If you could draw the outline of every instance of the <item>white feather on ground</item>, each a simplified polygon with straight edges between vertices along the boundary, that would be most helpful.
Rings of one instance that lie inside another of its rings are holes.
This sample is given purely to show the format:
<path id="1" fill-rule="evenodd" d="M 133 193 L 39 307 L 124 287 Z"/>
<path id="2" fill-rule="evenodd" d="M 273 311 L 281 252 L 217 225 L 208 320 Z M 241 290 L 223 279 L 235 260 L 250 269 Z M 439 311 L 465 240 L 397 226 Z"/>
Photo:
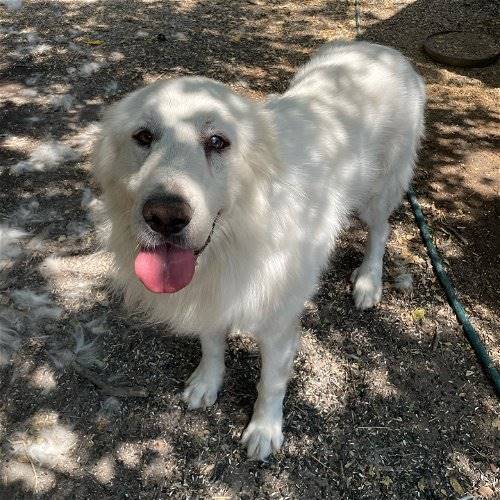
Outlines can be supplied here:
<path id="1" fill-rule="evenodd" d="M 0 367 L 4 366 L 10 363 L 13 355 L 19 348 L 21 344 L 21 338 L 16 324 L 6 315 L 0 314 Z"/>
<path id="2" fill-rule="evenodd" d="M 58 413 L 46 411 L 39 411 L 28 420 L 20 431 L 14 433 L 4 439 L 5 445 L 0 464 L 0 476 L 3 484 L 21 483 L 26 490 L 40 494 L 50 491 L 56 484 L 55 470 L 65 475 L 74 474 L 78 466 L 78 462 L 75 454 L 78 449 L 79 437 L 69 425 L 60 423 Z"/>
<path id="3" fill-rule="evenodd" d="M 18 60 L 27 60 L 31 56 L 36 56 L 44 54 L 51 51 L 53 49 L 52 45 L 45 43 L 41 43 L 34 45 L 30 44 L 26 45 L 17 45 L 14 50 L 8 52 L 9 57 Z"/>
<path id="4" fill-rule="evenodd" d="M 81 359 L 87 357 L 91 353 L 95 354 L 95 339 L 91 340 L 85 338 L 85 332 L 83 326 L 79 323 L 72 334 L 75 343 L 74 347 L 74 351 L 75 355 Z M 93 361 L 94 356 L 92 356 Z"/>
<path id="5" fill-rule="evenodd" d="M 80 68 L 79 73 L 82 77 L 88 77 L 95 73 L 101 69 L 102 65 L 101 63 L 93 62 L 88 62 L 83 64 Z"/>
<path id="6" fill-rule="evenodd" d="M 39 203 L 37 200 L 33 200 L 28 203 L 23 204 L 19 205 L 13 213 L 9 217 L 9 222 L 13 225 L 20 227 L 24 227 L 26 224 L 31 223 L 42 222 L 46 219 L 42 215 L 39 210 Z"/>
<path id="7" fill-rule="evenodd" d="M 24 310 L 28 310 L 30 313 L 30 320 L 51 319 L 58 320 L 64 311 L 58 306 L 54 306 L 52 300 L 47 293 L 40 293 L 25 289 L 23 290 L 12 290 L 9 295 L 19 309 Z"/>
<path id="8" fill-rule="evenodd" d="M 39 116 L 30 116 L 25 118 L 24 117 L 24 121 L 31 124 L 40 122 L 43 119 Z"/>
<path id="9" fill-rule="evenodd" d="M 89 188 L 85 188 L 82 193 L 82 197 L 81 204 L 82 208 L 86 209 L 90 208 L 96 204 L 97 200 L 97 199 Z"/>
<path id="10" fill-rule="evenodd" d="M 32 310 L 33 316 L 31 319 L 36 320 L 44 319 L 48 319 L 57 320 L 61 318 L 63 311 L 60 307 L 40 307 Z"/>
<path id="11" fill-rule="evenodd" d="M 87 224 L 81 222 L 73 221 L 69 223 L 68 223 L 66 227 L 66 234 L 70 236 L 74 236 L 78 238 L 80 238 L 84 236 L 90 232 L 90 228 L 88 224 Z"/>
<path id="12" fill-rule="evenodd" d="M 69 111 L 75 104 L 76 98 L 70 94 L 57 94 L 50 97 L 50 103 L 52 107 L 57 110 Z"/>
<path id="13" fill-rule="evenodd" d="M 413 287 L 413 278 L 411 273 L 403 273 L 399 275 L 394 279 L 394 287 L 399 290 L 402 291 L 411 291 Z"/>
<path id="14" fill-rule="evenodd" d="M 119 399 L 113 396 L 108 396 L 101 405 L 100 413 L 107 416 L 111 416 L 117 414 L 121 411 L 122 404 Z"/>
<path id="15" fill-rule="evenodd" d="M 27 48 L 25 50 L 27 54 L 37 56 L 35 55 L 40 55 L 48 52 L 52 50 L 52 45 L 45 43 L 41 43 Z"/>
<path id="16" fill-rule="evenodd" d="M 41 76 L 41 73 L 34 73 L 33 75 L 25 79 L 25 84 L 29 86 L 32 86 L 37 84 Z"/>
<path id="17" fill-rule="evenodd" d="M 52 300 L 47 293 L 39 293 L 29 290 L 14 290 L 10 292 L 10 296 L 14 301 L 18 307 L 25 309 L 32 309 L 40 307 L 47 306 L 52 304 Z"/>
<path id="18" fill-rule="evenodd" d="M 23 253 L 23 242 L 29 234 L 21 230 L 11 227 L 5 224 L 0 224 L 0 266 L 4 266 L 9 262 L 18 257 Z"/>
<path id="19" fill-rule="evenodd" d="M 104 90 L 107 95 L 113 95 L 117 93 L 119 88 L 119 86 L 118 82 L 114 81 L 111 81 L 105 85 Z"/>
<path id="20" fill-rule="evenodd" d="M 97 337 L 92 339 L 90 334 L 86 336 L 86 328 L 80 323 L 78 323 L 72 333 L 70 338 L 54 343 L 53 347 L 48 353 L 55 366 L 60 369 L 65 368 L 75 361 L 84 366 L 89 367 L 103 367 L 103 362 L 99 359 L 98 352 L 98 347 L 96 344 Z"/>
<path id="21" fill-rule="evenodd" d="M 0 33 L 3 34 L 9 34 L 7 35 L 13 34 L 17 34 L 19 33 L 15 28 L 11 27 L 0 27 Z M 1 5 L 1 1 L 0 3 Z"/>
<path id="22" fill-rule="evenodd" d="M 106 333 L 108 330 L 106 323 L 106 318 L 107 317 L 103 316 L 99 318 L 97 318 L 86 323 L 85 326 L 88 329 L 95 335 L 100 335 Z"/>
<path id="23" fill-rule="evenodd" d="M 11 167 L 12 174 L 19 174 L 24 172 L 39 171 L 48 171 L 56 168 L 64 164 L 75 161 L 80 158 L 80 153 L 62 142 L 58 141 L 49 141 L 38 146 L 31 154 L 28 160 L 21 161 Z"/>
<path id="24" fill-rule="evenodd" d="M 9 10 L 19 10 L 22 6 L 22 0 L 2 0 L 1 3 L 5 5 L 5 7 Z"/>
<path id="25" fill-rule="evenodd" d="M 0 479 L 4 485 L 16 484 L 21 485 L 25 491 L 34 492 L 37 496 L 50 491 L 56 486 L 56 477 L 55 473 L 47 469 L 40 469 L 32 463 L 25 462 L 11 458 L 7 455 L 0 465 Z"/>
<path id="26" fill-rule="evenodd" d="M 33 32 L 31 32 L 26 34 L 26 40 L 29 45 L 35 45 L 40 43 L 41 42 L 41 38 L 40 37 L 37 33 Z"/>

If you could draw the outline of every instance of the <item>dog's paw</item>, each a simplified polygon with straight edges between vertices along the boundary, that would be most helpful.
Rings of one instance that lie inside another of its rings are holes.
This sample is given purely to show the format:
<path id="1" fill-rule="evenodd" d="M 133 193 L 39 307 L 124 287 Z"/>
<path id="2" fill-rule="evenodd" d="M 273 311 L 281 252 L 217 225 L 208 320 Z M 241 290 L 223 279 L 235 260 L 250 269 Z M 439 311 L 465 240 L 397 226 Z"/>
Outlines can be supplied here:
<path id="1" fill-rule="evenodd" d="M 192 374 L 186 383 L 186 387 L 183 393 L 183 399 L 188 405 L 188 409 L 193 409 L 204 408 L 213 405 L 217 399 L 218 393 L 222 384 L 223 377 L 223 373 L 216 373 L 206 369 L 200 364 L 196 370 Z"/>
<path id="2" fill-rule="evenodd" d="M 380 302 L 382 293 L 382 284 L 380 278 L 369 272 L 364 273 L 360 269 L 362 268 L 356 268 L 351 275 L 351 281 L 353 284 L 353 296 L 355 304 L 358 309 L 365 309 L 373 307 Z"/>
<path id="3" fill-rule="evenodd" d="M 277 421 L 265 419 L 253 418 L 242 435 L 241 443 L 247 447 L 247 454 L 249 458 L 263 461 L 274 451 L 279 451 L 283 442 L 282 425 L 281 420 Z"/>

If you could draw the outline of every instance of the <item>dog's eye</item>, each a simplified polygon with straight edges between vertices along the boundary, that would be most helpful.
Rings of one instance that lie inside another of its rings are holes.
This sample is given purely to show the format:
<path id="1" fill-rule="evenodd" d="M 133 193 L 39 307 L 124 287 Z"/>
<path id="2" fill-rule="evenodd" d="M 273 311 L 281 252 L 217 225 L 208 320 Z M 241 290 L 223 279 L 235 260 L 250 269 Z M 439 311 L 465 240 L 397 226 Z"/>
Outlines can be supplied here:
<path id="1" fill-rule="evenodd" d="M 206 147 L 207 151 L 221 151 L 229 146 L 230 144 L 228 140 L 218 135 L 212 135 L 208 140 L 206 143 Z"/>
<path id="2" fill-rule="evenodd" d="M 145 147 L 150 147 L 153 140 L 153 134 L 147 129 L 142 129 L 133 134 L 133 138 L 140 146 Z"/>

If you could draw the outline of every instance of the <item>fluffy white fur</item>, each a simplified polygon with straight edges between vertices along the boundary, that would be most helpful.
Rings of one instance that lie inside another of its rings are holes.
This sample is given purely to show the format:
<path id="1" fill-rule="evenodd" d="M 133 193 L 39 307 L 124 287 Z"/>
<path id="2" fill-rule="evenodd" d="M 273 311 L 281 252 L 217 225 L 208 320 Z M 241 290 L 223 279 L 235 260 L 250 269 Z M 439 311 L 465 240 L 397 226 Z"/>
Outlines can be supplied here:
<path id="1" fill-rule="evenodd" d="M 85 325 L 87 328 L 78 323 L 72 333 L 72 339 L 66 339 L 62 343 L 55 343 L 49 352 L 49 356 L 57 368 L 63 369 L 70 365 L 72 362 L 77 361 L 81 364 L 88 367 L 101 367 L 103 362 L 99 360 L 98 352 L 98 347 L 96 344 L 96 338 L 91 339 L 89 334 L 86 337 L 86 331 L 90 330 L 92 334 L 100 334 L 101 332 L 95 332 L 90 324 Z"/>
<path id="2" fill-rule="evenodd" d="M 59 307 L 55 306 L 48 294 L 35 292 L 30 290 L 12 290 L 9 295 L 18 307 L 29 310 L 30 314 L 30 319 L 34 320 L 47 319 L 59 320 L 64 311 Z"/>
<path id="3" fill-rule="evenodd" d="M 10 227 L 5 224 L 0 224 L 0 266 L 3 267 L 9 262 L 18 257 L 23 253 L 23 242 L 29 234 L 19 229 Z"/>
<path id="4" fill-rule="evenodd" d="M 11 172 L 17 175 L 25 172 L 40 171 L 48 171 L 59 167 L 64 164 L 75 161 L 80 157 L 80 153 L 60 141 L 48 141 L 43 143 L 33 150 L 28 160 L 21 161 L 11 167 Z"/>
<path id="5" fill-rule="evenodd" d="M 39 208 L 39 202 L 36 200 L 32 200 L 31 202 L 24 204 L 19 205 L 12 215 L 8 218 L 11 225 L 15 225 L 19 227 L 24 227 L 27 223 L 40 222 L 44 219 L 40 217 Z"/>
<path id="6" fill-rule="evenodd" d="M 18 330 L 18 324 L 6 315 L 3 315 L 4 311 L 0 308 L 0 368 L 10 363 L 12 356 L 19 348 L 21 344 L 21 337 Z"/>
<path id="7" fill-rule="evenodd" d="M 118 269 L 118 281 L 129 304 L 143 309 L 151 321 L 163 322 L 177 332 L 200 335 L 203 358 L 187 384 L 184 396 L 191 408 L 213 404 L 223 380 L 225 335 L 232 330 L 248 332 L 256 338 L 262 353 L 262 369 L 253 416 L 242 437 L 250 457 L 263 459 L 282 445 L 282 404 L 298 340 L 298 319 L 305 300 L 313 294 L 340 231 L 352 213 L 358 213 L 369 229 L 367 250 L 361 266 L 352 274 L 355 305 L 363 309 L 375 305 L 381 298 L 382 261 L 388 230 L 388 218 L 410 183 L 418 143 L 423 132 L 424 84 L 406 59 L 393 49 L 362 42 L 325 45 L 295 76 L 287 93 L 262 103 L 251 102 L 217 82 L 199 77 L 160 81 L 133 93 L 110 108 L 103 122 L 103 133 L 96 150 L 96 175 L 101 184 L 112 225 L 110 243 Z M 220 211 L 211 240 L 199 258 L 193 281 L 178 293 L 156 295 L 146 290 L 134 274 L 134 259 L 140 246 L 156 245 L 141 217 L 141 209 L 148 196 L 159 191 L 179 194 L 187 198 L 195 214 L 184 232 L 185 246 L 195 249 L 203 246 Z M 221 153 L 204 154 L 203 139 L 215 133 L 223 134 L 232 144 Z M 140 128 L 149 128 L 156 138 L 149 149 L 139 146 L 131 137 Z"/>
<path id="8" fill-rule="evenodd" d="M 2 0 L 0 3 L 4 4 L 7 9 L 10 10 L 19 10 L 22 6 L 22 0 Z"/>
<path id="9" fill-rule="evenodd" d="M 52 468 L 66 468 L 72 459 L 71 455 L 78 442 L 76 434 L 68 427 L 62 424 L 56 423 L 36 430 L 36 432 L 19 432 L 13 435 L 10 440 L 11 449 L 9 450 L 11 455 L 18 458 L 30 460 L 36 464 Z"/>

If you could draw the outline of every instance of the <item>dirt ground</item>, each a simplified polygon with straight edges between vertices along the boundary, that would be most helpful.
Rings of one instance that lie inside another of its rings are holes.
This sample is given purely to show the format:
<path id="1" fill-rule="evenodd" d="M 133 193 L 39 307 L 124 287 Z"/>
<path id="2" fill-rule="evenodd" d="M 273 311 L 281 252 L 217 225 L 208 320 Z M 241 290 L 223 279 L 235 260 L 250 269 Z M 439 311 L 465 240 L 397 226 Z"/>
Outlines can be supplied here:
<path id="1" fill-rule="evenodd" d="M 219 401 L 209 410 L 189 412 L 178 395 L 201 353 L 196 339 L 163 335 L 163 329 L 147 327 L 122 309 L 119 298 L 107 292 L 109 257 L 100 247 L 100 238 L 89 212 L 98 205 L 96 186 L 91 181 L 88 153 L 102 107 L 130 90 L 158 78 L 194 74 L 217 78 L 255 99 L 284 90 L 296 68 L 324 41 L 355 36 L 353 1 L 195 0 L 86 0 L 25 1 L 21 10 L 0 9 L 0 498 L 222 498 L 443 499 L 500 498 L 499 405 L 435 280 L 407 203 L 395 214 L 387 255 L 383 304 L 364 313 L 353 309 L 348 276 L 360 261 L 364 234 L 358 222 L 346 230 L 315 297 L 307 303 L 302 319 L 303 339 L 285 404 L 285 443 L 282 451 L 265 463 L 248 461 L 238 441 L 251 413 L 259 367 L 258 353 L 252 339 L 232 337 L 227 354 L 228 375 Z M 437 65 L 420 52 L 423 39 L 434 31 L 459 28 L 499 36 L 499 5 L 488 0 L 361 0 L 362 38 L 394 46 L 410 58 L 428 82 L 427 137 L 417 167 L 415 188 L 459 295 L 496 363 L 500 363 L 499 318 L 500 249 L 499 214 L 499 65 L 467 70 Z M 124 397 L 112 391 L 124 385 L 144 388 L 147 397 Z M 404 292 L 394 288 L 394 279 L 410 273 L 414 287 Z M 76 367 L 84 365 L 105 387 L 100 388 Z"/>

